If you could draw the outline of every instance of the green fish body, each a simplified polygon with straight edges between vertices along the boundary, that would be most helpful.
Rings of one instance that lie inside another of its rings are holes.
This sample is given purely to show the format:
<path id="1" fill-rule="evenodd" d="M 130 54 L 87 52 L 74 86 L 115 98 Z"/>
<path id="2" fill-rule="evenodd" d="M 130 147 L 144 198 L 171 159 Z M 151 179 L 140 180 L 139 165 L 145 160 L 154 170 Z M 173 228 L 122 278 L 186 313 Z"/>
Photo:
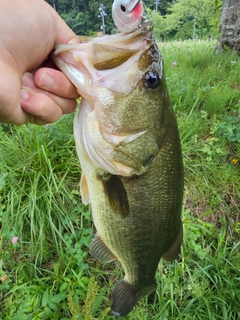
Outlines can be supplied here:
<path id="1" fill-rule="evenodd" d="M 76 146 L 82 169 L 81 188 L 82 202 L 91 205 L 94 222 L 97 232 L 90 246 L 91 255 L 107 263 L 116 259 L 121 263 L 125 273 L 124 279 L 118 282 L 112 293 L 112 313 L 118 316 L 125 316 L 133 309 L 140 297 L 155 290 L 156 286 L 155 276 L 160 258 L 172 261 L 179 255 L 183 232 L 182 233 L 181 211 L 183 191 L 183 168 L 180 141 L 176 120 L 169 98 L 164 74 L 162 57 L 152 36 L 152 22 L 145 22 L 141 27 L 131 33 L 108 36 L 100 38 L 80 38 L 82 43 L 78 45 L 57 45 L 54 60 L 59 67 L 77 87 L 82 97 L 81 105 L 74 122 L 74 131 Z"/>

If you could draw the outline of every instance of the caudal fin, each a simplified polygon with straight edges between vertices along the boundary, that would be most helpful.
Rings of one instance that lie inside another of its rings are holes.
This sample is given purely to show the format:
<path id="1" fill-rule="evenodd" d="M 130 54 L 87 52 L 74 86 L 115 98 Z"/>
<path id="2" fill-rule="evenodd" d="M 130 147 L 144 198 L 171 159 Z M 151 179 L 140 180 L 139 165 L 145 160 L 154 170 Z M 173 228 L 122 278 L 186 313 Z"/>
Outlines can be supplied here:
<path id="1" fill-rule="evenodd" d="M 122 280 L 117 283 L 117 284 L 112 293 L 111 299 L 113 300 L 112 305 L 111 312 L 116 316 L 125 316 L 130 312 L 131 312 L 134 307 L 137 303 L 138 301 L 144 294 L 149 293 L 155 290 L 156 290 L 156 285 L 154 284 L 146 288 L 139 290 L 135 287 L 127 282 L 123 280 Z"/>

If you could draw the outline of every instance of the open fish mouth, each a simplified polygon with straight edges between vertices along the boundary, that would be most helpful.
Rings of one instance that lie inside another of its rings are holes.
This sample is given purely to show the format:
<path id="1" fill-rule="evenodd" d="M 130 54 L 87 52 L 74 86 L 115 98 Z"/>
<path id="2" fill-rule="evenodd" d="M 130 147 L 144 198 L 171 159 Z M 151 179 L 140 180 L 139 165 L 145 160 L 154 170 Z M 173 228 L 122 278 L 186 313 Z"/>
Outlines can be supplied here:
<path id="1" fill-rule="evenodd" d="M 82 105 L 79 119 L 77 123 L 82 140 L 82 144 L 92 162 L 98 167 L 112 174 L 125 176 L 129 176 L 133 174 L 141 174 L 147 170 L 150 162 L 149 158 L 154 159 L 158 151 L 157 144 L 152 146 L 151 157 L 147 156 L 142 161 L 142 156 L 133 155 L 134 146 L 139 139 L 147 142 L 147 137 L 152 137 L 155 141 L 155 136 L 145 128 L 145 124 L 139 124 L 134 121 L 133 125 L 126 126 L 126 121 L 120 107 L 116 107 L 117 101 L 124 100 L 127 108 L 129 98 L 128 97 L 129 93 L 144 79 L 146 72 L 151 73 L 150 69 L 152 64 L 156 65 L 161 63 L 161 57 L 157 55 L 157 61 L 152 62 L 151 53 L 153 49 L 153 25 L 151 21 L 145 21 L 142 26 L 131 33 L 125 33 L 97 38 L 93 38 L 79 37 L 83 42 L 79 44 L 61 45 L 56 45 L 53 56 L 54 60 L 58 66 L 71 80 L 76 86 L 80 94 L 85 101 Z M 132 149 L 125 147 L 132 145 Z M 139 1 L 134 2 L 135 7 Z M 131 102 L 135 105 L 135 99 Z"/>
<path id="2" fill-rule="evenodd" d="M 121 75 L 126 78 L 125 87 L 119 90 L 116 84 L 115 91 L 124 91 L 127 87 L 132 88 L 126 83 L 132 79 L 130 72 L 133 73 L 131 66 L 133 67 L 135 62 L 135 68 L 139 68 L 137 62 L 142 53 L 150 46 L 153 41 L 153 25 L 151 21 L 145 21 L 140 28 L 131 33 L 124 33 L 113 35 L 108 35 L 99 38 L 79 37 L 81 42 L 80 44 L 65 44 L 55 45 L 52 57 L 57 66 L 68 76 L 77 88 L 81 96 L 92 104 L 94 103 L 94 92 L 97 85 L 106 86 L 107 81 L 112 84 L 117 83 L 117 77 L 119 80 L 119 74 L 116 68 L 123 69 L 125 63 L 126 74 Z"/>

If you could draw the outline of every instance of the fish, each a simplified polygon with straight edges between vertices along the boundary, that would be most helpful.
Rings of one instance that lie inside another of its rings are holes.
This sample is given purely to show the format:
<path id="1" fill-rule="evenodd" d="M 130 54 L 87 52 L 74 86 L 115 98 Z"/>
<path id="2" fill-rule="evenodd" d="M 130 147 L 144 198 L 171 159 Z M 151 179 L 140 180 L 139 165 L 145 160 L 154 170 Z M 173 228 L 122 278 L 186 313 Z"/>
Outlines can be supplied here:
<path id="1" fill-rule="evenodd" d="M 96 232 L 89 249 L 91 255 L 105 263 L 118 260 L 123 268 L 125 275 L 116 285 L 111 294 L 112 305 L 111 310 L 112 314 L 119 317 L 125 316 L 131 312 L 141 297 L 156 290 L 157 286 L 155 277 L 160 259 L 171 261 L 177 258 L 180 252 L 183 235 L 181 212 L 183 193 L 183 165 L 180 138 L 175 114 L 171 104 L 165 78 L 163 58 L 153 37 L 153 22 L 144 20 L 139 26 L 130 32 L 100 37 L 80 37 L 80 44 L 56 44 L 52 57 L 55 63 L 77 88 L 82 97 L 80 107 L 74 119 L 74 134 L 77 152 L 81 166 L 80 190 L 82 202 L 86 205 L 90 204 Z"/>

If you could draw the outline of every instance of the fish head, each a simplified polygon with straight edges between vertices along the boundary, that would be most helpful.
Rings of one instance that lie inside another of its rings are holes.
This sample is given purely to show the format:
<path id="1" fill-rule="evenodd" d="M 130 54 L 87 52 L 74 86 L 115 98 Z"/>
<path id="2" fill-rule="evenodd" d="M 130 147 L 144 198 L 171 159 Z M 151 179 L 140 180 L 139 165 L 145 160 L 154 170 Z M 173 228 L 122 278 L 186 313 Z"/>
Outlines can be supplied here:
<path id="1" fill-rule="evenodd" d="M 103 132 L 108 133 L 117 134 L 123 136 L 131 132 L 142 132 L 148 129 L 149 126 L 156 127 L 160 120 L 161 114 L 161 107 L 164 97 L 167 93 L 163 73 L 163 66 L 162 57 L 155 43 L 151 43 L 145 48 L 136 52 L 124 62 L 111 69 L 97 82 L 94 90 L 94 94 L 96 98 L 95 105 L 95 110 Z"/>
<path id="2" fill-rule="evenodd" d="M 82 38 L 82 44 L 56 45 L 53 59 L 58 66 L 76 86 L 84 101 L 75 121 L 75 139 L 81 139 L 81 147 L 95 165 L 113 174 L 128 176 L 145 172 L 158 153 L 161 141 L 162 131 L 162 108 L 168 98 L 163 72 L 162 57 L 153 38 L 153 23 L 147 20 L 140 28 L 130 33 L 125 33 L 97 38 Z"/>
<path id="3" fill-rule="evenodd" d="M 153 40 L 153 23 L 150 21 L 144 23 L 141 27 L 130 33 L 122 33 L 114 35 L 107 35 L 103 37 L 98 37 L 94 38 L 88 37 L 79 37 L 80 44 L 59 44 L 55 45 L 52 58 L 55 63 L 68 77 L 76 86 L 81 96 L 92 104 L 94 103 L 92 98 L 97 86 L 107 86 L 117 80 L 112 76 L 120 70 L 128 71 L 123 78 L 118 78 L 119 88 L 123 87 L 124 83 L 131 81 L 133 74 L 137 72 L 139 58 L 144 51 L 146 51 Z M 105 79 L 111 79 L 108 83 Z M 129 80 L 129 72 L 131 74 Z"/>

